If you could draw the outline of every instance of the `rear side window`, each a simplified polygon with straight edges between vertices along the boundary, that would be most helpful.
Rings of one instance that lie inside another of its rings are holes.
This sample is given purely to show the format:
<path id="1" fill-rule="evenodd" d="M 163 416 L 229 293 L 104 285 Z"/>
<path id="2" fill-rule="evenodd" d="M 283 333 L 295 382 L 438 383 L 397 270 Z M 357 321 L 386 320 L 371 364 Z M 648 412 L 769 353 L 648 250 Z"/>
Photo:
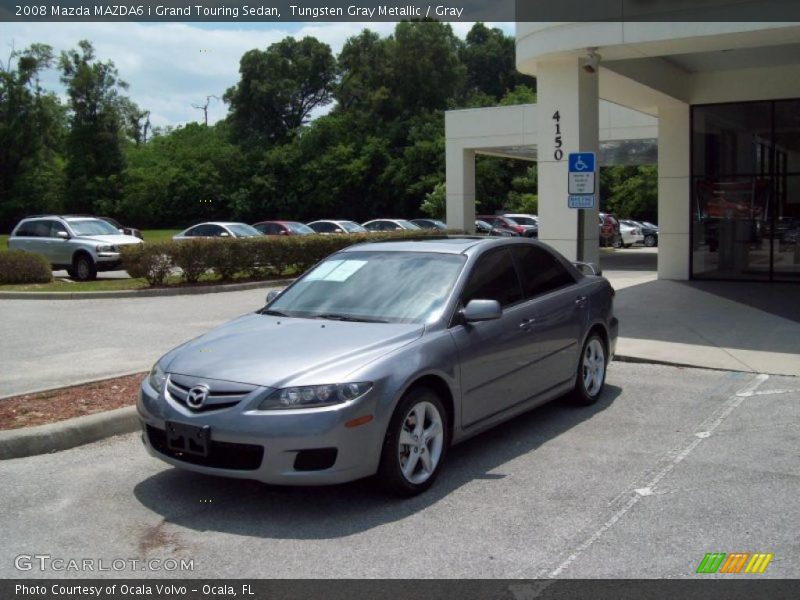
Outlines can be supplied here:
<path id="1" fill-rule="evenodd" d="M 513 247 L 512 251 L 518 267 L 525 299 L 537 297 L 571 284 L 576 282 L 570 272 L 560 263 L 556 257 L 546 250 L 536 246 L 521 245 Z"/>
<path id="2" fill-rule="evenodd" d="M 511 255 L 508 250 L 504 249 L 499 251 L 494 251 L 480 258 L 468 280 L 463 297 L 464 306 L 473 299 L 484 299 L 497 300 L 503 308 L 522 300 L 522 294 L 519 279 L 516 272 Z"/>
<path id="3" fill-rule="evenodd" d="M 320 222 L 322 223 L 317 223 L 313 225 L 313 229 L 319 233 L 333 233 L 335 228 L 333 224 L 328 222 Z"/>
<path id="4" fill-rule="evenodd" d="M 37 237 L 36 229 L 35 225 L 38 223 L 35 221 L 28 221 L 21 224 L 13 236 L 18 237 Z"/>

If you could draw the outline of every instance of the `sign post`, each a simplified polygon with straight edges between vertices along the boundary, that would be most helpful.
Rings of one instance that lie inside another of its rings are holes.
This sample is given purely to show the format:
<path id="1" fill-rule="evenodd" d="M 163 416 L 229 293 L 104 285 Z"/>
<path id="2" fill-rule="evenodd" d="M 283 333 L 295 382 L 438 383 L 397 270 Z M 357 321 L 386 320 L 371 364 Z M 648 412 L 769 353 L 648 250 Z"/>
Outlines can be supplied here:
<path id="1" fill-rule="evenodd" d="M 569 153 L 568 158 L 568 208 L 578 209 L 578 231 L 577 260 L 583 260 L 583 237 L 584 233 L 583 222 L 583 210 L 595 208 L 596 190 L 596 156 L 594 152 L 582 152 L 578 153 Z"/>

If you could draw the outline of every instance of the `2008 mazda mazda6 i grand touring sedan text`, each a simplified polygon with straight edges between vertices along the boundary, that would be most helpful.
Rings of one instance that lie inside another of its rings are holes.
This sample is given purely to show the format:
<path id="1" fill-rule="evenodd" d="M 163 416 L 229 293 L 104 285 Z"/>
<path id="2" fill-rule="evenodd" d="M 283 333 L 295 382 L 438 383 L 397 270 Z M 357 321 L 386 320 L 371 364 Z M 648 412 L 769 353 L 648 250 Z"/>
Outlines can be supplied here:
<path id="1" fill-rule="evenodd" d="M 138 405 L 148 452 L 173 465 L 198 472 L 284 484 L 331 484 L 376 474 L 391 491 L 411 495 L 427 489 L 437 476 L 450 445 L 568 392 L 578 403 L 594 403 L 603 389 L 606 367 L 615 349 L 618 323 L 613 314 L 613 289 L 605 278 L 585 274 L 547 246 L 526 238 L 449 237 L 361 244 L 331 255 L 278 295 L 270 293 L 266 307 L 228 323 L 169 352 L 158 361 L 141 387 Z"/>

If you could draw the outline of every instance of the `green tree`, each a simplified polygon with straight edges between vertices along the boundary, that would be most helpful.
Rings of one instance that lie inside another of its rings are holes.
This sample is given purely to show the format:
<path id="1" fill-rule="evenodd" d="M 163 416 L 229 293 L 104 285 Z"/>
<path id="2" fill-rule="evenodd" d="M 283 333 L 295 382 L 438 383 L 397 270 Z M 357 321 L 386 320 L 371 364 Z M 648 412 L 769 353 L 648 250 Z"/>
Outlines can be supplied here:
<path id="1" fill-rule="evenodd" d="M 434 186 L 433 190 L 427 193 L 424 200 L 420 206 L 420 211 L 427 216 L 434 219 L 444 219 L 446 216 L 446 183 L 440 182 Z"/>
<path id="2" fill-rule="evenodd" d="M 460 93 L 466 73 L 466 69 L 459 59 L 459 53 L 462 43 L 454 34 L 450 25 L 435 21 L 422 21 L 420 22 L 401 22 L 396 26 L 394 34 L 389 40 L 392 71 L 391 90 L 399 105 L 400 110 L 415 113 L 426 111 L 442 110 L 448 107 L 449 101 Z"/>
<path id="3" fill-rule="evenodd" d="M 485 93 L 496 102 L 517 86 L 524 85 L 535 92 L 536 86 L 535 78 L 523 75 L 516 70 L 515 57 L 515 41 L 513 37 L 505 35 L 499 28 L 488 28 L 482 23 L 475 23 L 466 36 L 465 44 L 461 53 L 461 58 L 466 68 L 466 94 Z"/>
<path id="4" fill-rule="evenodd" d="M 272 144 L 284 141 L 307 121 L 311 112 L 316 108 L 328 104 L 332 98 L 336 74 L 335 60 L 329 46 L 312 37 L 306 37 L 299 41 L 289 37 L 268 47 L 266 51 L 255 49 L 244 54 L 240 62 L 240 80 L 237 85 L 228 89 L 223 99 L 230 104 L 229 118 L 237 139 L 256 144 Z"/>
<path id="5" fill-rule="evenodd" d="M 120 78 L 112 61 L 102 62 L 97 59 L 92 45 L 89 41 L 81 40 L 76 49 L 61 54 L 59 64 L 61 71 L 61 81 L 65 85 L 69 101 L 70 127 L 66 142 L 67 175 L 66 209 L 75 212 L 114 213 L 122 192 L 122 173 L 125 167 L 125 162 L 122 145 L 124 139 L 122 109 L 124 98 L 120 92 L 128 87 Z"/>
<path id="6" fill-rule="evenodd" d="M 65 123 L 65 113 L 56 95 L 43 89 L 39 79 L 41 72 L 52 66 L 54 58 L 52 48 L 43 44 L 34 44 L 25 50 L 12 52 L 6 63 L 0 63 L 0 229 L 7 230 L 21 218 L 32 212 L 47 212 L 60 210 L 62 202 L 63 178 L 63 162 L 59 156 L 63 142 Z"/>
<path id="7" fill-rule="evenodd" d="M 657 168 L 653 164 L 644 166 L 615 166 L 601 169 L 600 184 L 603 210 L 614 213 L 619 217 L 653 221 L 657 221 L 658 205 L 658 193 Z"/>

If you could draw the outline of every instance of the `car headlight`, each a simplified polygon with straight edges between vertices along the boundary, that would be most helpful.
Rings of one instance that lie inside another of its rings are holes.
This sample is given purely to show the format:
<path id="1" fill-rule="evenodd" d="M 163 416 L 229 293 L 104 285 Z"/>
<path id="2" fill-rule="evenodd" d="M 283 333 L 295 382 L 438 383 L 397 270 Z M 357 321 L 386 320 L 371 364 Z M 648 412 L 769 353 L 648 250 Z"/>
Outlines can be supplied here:
<path id="1" fill-rule="evenodd" d="M 276 390 L 261 402 L 258 410 L 290 409 L 299 408 L 312 408 L 344 403 L 355 399 L 367 393 L 372 387 L 372 382 L 354 382 L 341 384 L 328 384 L 311 386 L 291 387 Z"/>
<path id="2" fill-rule="evenodd" d="M 97 247 L 97 251 L 102 253 L 103 252 L 117 252 L 117 247 L 112 245 L 101 245 Z"/>
<path id="3" fill-rule="evenodd" d="M 148 377 L 148 381 L 151 387 L 160 394 L 163 390 L 166 382 L 166 374 L 157 362 L 152 368 Z"/>

